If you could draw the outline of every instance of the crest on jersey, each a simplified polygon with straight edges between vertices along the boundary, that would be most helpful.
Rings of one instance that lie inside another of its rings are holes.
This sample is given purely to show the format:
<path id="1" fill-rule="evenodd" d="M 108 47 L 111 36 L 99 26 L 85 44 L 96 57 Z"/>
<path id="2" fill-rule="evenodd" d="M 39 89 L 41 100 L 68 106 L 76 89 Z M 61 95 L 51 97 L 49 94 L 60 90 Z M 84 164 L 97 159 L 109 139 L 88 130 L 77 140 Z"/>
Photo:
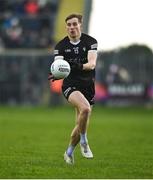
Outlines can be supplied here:
<path id="1" fill-rule="evenodd" d="M 73 49 L 75 54 L 79 54 L 79 47 L 74 47 Z"/>

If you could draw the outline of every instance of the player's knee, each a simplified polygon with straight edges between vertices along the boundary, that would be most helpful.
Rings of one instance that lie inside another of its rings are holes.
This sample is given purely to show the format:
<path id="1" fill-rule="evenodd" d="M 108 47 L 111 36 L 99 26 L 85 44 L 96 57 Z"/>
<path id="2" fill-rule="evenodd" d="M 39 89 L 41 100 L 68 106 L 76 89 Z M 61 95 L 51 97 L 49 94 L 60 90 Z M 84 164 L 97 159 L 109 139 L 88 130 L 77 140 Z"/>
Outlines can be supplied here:
<path id="1" fill-rule="evenodd" d="M 85 107 L 84 105 L 81 109 L 81 113 L 80 111 L 81 115 L 85 116 L 89 116 L 91 112 L 91 107 L 87 105 Z"/>

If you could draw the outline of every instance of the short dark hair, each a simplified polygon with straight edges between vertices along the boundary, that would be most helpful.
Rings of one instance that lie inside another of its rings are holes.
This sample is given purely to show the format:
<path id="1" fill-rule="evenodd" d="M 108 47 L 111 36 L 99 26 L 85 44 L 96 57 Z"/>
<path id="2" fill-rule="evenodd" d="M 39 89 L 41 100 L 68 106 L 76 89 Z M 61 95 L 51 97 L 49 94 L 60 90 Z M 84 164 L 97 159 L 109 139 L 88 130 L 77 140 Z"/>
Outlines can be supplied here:
<path id="1" fill-rule="evenodd" d="M 66 17 L 65 21 L 66 23 L 69 19 L 76 18 L 78 19 L 79 23 L 82 23 L 83 19 L 82 15 L 80 14 L 70 14 L 70 15 Z"/>

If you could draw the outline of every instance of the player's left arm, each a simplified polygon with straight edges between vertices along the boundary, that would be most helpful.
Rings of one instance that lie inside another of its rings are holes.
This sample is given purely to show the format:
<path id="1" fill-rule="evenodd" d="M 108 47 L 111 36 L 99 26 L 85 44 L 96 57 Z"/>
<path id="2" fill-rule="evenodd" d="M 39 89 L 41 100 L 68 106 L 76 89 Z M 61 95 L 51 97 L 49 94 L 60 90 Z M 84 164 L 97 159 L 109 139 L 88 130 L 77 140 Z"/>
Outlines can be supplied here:
<path id="1" fill-rule="evenodd" d="M 88 61 L 88 62 L 84 64 L 83 65 L 83 70 L 88 70 L 86 71 L 95 69 L 96 65 L 97 57 L 97 50 L 89 50 L 88 53 L 88 57 L 87 55 Z"/>

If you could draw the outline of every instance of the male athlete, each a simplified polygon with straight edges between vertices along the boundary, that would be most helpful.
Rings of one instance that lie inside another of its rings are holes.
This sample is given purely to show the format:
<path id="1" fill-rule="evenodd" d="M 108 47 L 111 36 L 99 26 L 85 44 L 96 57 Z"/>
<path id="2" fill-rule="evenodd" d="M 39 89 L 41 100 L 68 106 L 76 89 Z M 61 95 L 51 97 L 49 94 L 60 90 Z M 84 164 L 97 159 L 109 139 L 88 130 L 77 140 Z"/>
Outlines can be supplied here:
<path id="1" fill-rule="evenodd" d="M 54 51 L 55 60 L 62 56 L 64 60 L 68 61 L 71 67 L 71 71 L 68 77 L 63 80 L 62 90 L 63 94 L 67 100 L 71 105 L 75 107 L 76 111 L 76 124 L 72 132 L 69 145 L 64 155 L 64 159 L 67 164 L 74 164 L 74 158 L 73 153 L 75 148 L 78 143 L 80 143 L 81 153 L 86 158 L 93 158 L 93 154 L 90 149 L 87 137 L 87 129 L 92 108 L 93 103 L 94 105 L 95 84 L 94 86 L 95 76 L 95 70 L 97 55 L 97 40 L 90 36 L 81 32 L 82 20 L 82 15 L 76 14 L 70 14 L 65 20 L 67 33 L 68 35 L 57 44 Z M 56 80 L 51 74 L 48 79 Z"/>

